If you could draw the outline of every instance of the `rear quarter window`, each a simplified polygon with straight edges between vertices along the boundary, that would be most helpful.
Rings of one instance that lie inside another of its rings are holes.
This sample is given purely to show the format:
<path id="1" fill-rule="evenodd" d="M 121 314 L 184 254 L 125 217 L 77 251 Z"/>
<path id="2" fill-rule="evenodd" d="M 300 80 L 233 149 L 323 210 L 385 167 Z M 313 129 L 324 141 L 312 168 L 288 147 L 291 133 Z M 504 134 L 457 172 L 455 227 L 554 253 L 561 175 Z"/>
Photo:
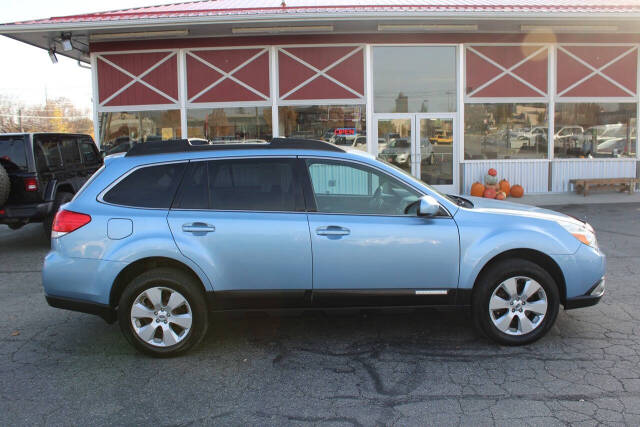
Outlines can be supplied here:
<path id="1" fill-rule="evenodd" d="M 170 207 L 177 188 L 182 178 L 187 162 L 175 163 L 141 167 L 128 174 L 104 194 L 102 200 L 107 203 L 125 206 L 146 208 L 167 209 Z"/>
<path id="2" fill-rule="evenodd" d="M 27 170 L 27 162 L 25 148 L 25 138 L 22 136 L 6 136 L 4 137 L 0 137 L 0 161 L 5 168 L 9 171 L 14 170 Z"/>

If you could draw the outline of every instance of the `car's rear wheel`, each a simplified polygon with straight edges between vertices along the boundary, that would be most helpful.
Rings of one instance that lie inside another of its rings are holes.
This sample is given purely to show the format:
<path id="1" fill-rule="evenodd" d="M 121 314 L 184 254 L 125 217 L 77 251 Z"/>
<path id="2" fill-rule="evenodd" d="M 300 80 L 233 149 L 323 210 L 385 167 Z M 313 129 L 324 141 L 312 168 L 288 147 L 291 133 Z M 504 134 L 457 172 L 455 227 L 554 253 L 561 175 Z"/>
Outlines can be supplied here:
<path id="1" fill-rule="evenodd" d="M 523 345 L 536 341 L 546 334 L 553 325 L 557 317 L 560 301 L 558 287 L 550 274 L 537 264 L 524 259 L 507 259 L 499 262 L 489 267 L 479 279 L 474 290 L 472 305 L 474 319 L 479 327 L 487 336 L 501 344 L 510 345 Z"/>
<path id="2" fill-rule="evenodd" d="M 43 223 L 43 229 L 46 236 L 50 237 L 55 216 L 61 205 L 65 204 L 72 200 L 73 194 L 66 192 L 57 192 L 53 207 L 51 213 L 44 218 Z"/>
<path id="3" fill-rule="evenodd" d="M 8 199 L 11 188 L 11 183 L 7 172 L 5 168 L 0 164 L 0 207 L 4 206 L 4 205 Z"/>
<path id="4" fill-rule="evenodd" d="M 207 309 L 204 293 L 199 283 L 192 277 L 183 271 L 166 268 L 157 268 L 143 273 L 131 281 L 121 296 L 118 309 L 118 320 L 124 336 L 141 352 L 156 357 L 171 357 L 184 353 L 201 341 L 206 334 L 208 323 Z"/>

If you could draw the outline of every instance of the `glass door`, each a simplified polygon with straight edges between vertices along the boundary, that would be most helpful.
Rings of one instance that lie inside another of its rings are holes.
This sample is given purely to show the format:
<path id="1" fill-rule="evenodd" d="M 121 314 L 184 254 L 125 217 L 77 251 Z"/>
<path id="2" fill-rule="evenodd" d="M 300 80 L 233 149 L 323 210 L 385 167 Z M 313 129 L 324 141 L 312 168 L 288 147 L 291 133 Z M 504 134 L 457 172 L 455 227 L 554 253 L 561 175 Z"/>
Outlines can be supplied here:
<path id="1" fill-rule="evenodd" d="M 413 136 L 415 134 L 414 129 L 414 119 L 413 115 L 396 115 L 390 116 L 377 118 L 377 145 L 378 149 L 377 153 L 379 158 L 387 162 L 395 165 L 416 176 L 417 172 L 415 162 L 415 152 Z"/>
<path id="2" fill-rule="evenodd" d="M 378 157 L 403 169 L 425 182 L 446 193 L 458 193 L 458 170 L 456 148 L 457 136 L 455 126 L 455 113 L 436 113 L 432 114 L 397 114 L 377 117 L 377 133 Z"/>
<path id="3" fill-rule="evenodd" d="M 454 115 L 421 114 L 416 116 L 415 161 L 415 176 L 427 183 L 446 193 L 458 193 L 456 151 L 454 145 L 456 141 Z"/>

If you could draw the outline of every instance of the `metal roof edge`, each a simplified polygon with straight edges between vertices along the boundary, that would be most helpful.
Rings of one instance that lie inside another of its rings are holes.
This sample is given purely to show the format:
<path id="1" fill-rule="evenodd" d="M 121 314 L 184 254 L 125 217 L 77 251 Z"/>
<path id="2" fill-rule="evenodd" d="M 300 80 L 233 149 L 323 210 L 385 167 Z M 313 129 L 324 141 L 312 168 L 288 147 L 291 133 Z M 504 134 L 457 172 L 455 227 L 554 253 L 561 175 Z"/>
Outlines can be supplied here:
<path id="1" fill-rule="evenodd" d="M 557 12 L 553 11 L 539 12 L 492 11 L 482 12 L 478 11 L 468 12 L 417 12 L 413 11 L 393 12 L 366 12 L 342 13 L 339 18 L 333 13 L 302 13 L 298 15 L 268 14 L 210 16 L 187 16 L 163 18 L 117 19 L 94 22 L 88 21 L 76 22 L 16 24 L 10 23 L 0 24 L 0 34 L 4 35 L 55 30 L 89 30 L 108 29 L 132 27 L 145 27 L 179 25 L 193 25 L 240 22 L 244 23 L 277 22 L 297 22 L 311 20 L 325 20 L 338 21 L 353 20 L 398 19 L 414 20 L 421 19 L 461 19 L 472 20 L 503 19 L 552 20 L 564 19 L 569 20 L 588 20 L 593 21 L 617 19 L 631 20 L 640 18 L 640 7 L 638 11 L 614 12 Z"/>

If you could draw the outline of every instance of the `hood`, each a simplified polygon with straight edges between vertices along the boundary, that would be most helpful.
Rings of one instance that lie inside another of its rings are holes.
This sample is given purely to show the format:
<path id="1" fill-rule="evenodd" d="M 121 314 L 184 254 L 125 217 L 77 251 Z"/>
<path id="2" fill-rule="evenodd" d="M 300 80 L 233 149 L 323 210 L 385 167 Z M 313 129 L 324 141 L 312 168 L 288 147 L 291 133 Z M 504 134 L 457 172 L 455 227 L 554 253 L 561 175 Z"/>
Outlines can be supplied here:
<path id="1" fill-rule="evenodd" d="M 584 222 L 578 219 L 559 212 L 534 206 L 521 204 L 500 200 L 476 197 L 470 197 L 465 195 L 464 197 L 473 203 L 474 207 L 470 211 L 506 215 L 510 215 L 554 221 L 559 221 L 570 222 L 582 225 Z"/>

